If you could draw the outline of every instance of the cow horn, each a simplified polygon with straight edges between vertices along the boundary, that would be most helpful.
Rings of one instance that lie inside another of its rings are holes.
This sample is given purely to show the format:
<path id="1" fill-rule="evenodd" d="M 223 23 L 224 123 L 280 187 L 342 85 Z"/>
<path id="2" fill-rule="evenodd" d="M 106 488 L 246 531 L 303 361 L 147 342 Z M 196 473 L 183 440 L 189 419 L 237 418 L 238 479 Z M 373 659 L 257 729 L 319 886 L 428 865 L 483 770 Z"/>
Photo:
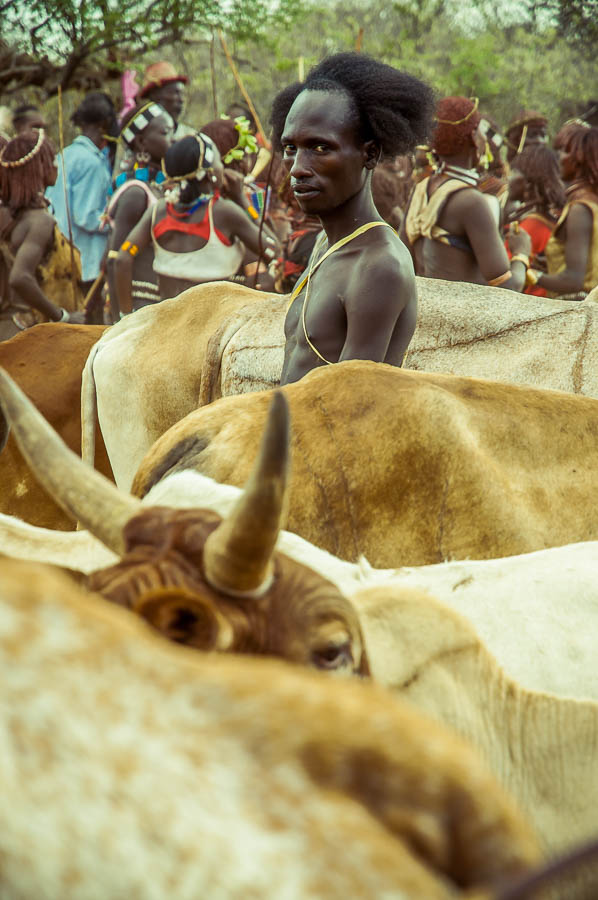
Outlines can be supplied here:
<path id="1" fill-rule="evenodd" d="M 77 519 L 108 548 L 122 556 L 125 549 L 122 531 L 127 521 L 142 509 L 138 500 L 122 493 L 105 477 L 91 468 L 69 449 L 4 369 L 0 368 L 0 398 L 3 412 L 12 429 L 20 450 L 38 481 L 62 509 L 76 521 Z"/>
<path id="2" fill-rule="evenodd" d="M 0 408 L 0 453 L 2 452 L 8 440 L 10 430 L 10 426 L 8 421 Z"/>
<path id="3" fill-rule="evenodd" d="M 240 595 L 267 588 L 272 572 L 272 555 L 286 510 L 286 504 L 289 446 L 289 413 L 287 400 L 281 391 L 275 391 L 270 407 L 258 458 L 240 499 L 230 514 L 207 539 L 204 549 L 203 564 L 205 578 L 212 586 L 225 593 Z"/>

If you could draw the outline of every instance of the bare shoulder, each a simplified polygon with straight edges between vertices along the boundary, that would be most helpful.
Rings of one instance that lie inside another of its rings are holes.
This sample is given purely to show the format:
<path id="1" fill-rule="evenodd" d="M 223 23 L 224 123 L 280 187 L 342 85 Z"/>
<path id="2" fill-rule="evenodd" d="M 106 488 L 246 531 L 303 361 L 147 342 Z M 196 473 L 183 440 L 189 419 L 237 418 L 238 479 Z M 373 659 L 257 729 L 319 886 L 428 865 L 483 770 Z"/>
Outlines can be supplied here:
<path id="1" fill-rule="evenodd" d="M 372 288 L 384 287 L 387 291 L 390 287 L 415 295 L 415 276 L 412 257 L 408 249 L 393 230 L 379 228 L 375 237 L 371 234 L 370 241 L 354 257 L 348 284 L 350 289 L 359 290 L 365 282 Z"/>
<path id="2" fill-rule="evenodd" d="M 472 187 L 468 187 L 453 194 L 449 199 L 452 211 L 460 212 L 468 216 L 481 217 L 485 219 L 492 218 L 492 213 L 486 196 L 476 188 Z"/>
<path id="3" fill-rule="evenodd" d="M 22 229 L 22 238 L 29 237 L 38 241 L 48 241 L 54 232 L 55 221 L 52 215 L 45 209 L 30 209 L 24 213 L 19 223 Z"/>

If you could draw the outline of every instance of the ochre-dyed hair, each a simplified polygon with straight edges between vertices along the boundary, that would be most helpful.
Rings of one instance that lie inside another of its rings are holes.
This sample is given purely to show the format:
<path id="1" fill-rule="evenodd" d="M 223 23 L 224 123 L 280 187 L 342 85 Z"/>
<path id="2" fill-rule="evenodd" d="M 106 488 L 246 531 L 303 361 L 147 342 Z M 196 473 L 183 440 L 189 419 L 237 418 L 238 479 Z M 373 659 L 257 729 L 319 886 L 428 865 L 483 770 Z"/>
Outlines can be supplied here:
<path id="1" fill-rule="evenodd" d="M 436 111 L 437 122 L 432 143 L 433 149 L 441 156 L 451 156 L 461 153 L 473 146 L 472 136 L 479 124 L 481 116 L 479 110 L 475 108 L 475 102 L 465 97 L 458 96 L 444 98 L 438 103 Z"/>
<path id="2" fill-rule="evenodd" d="M 570 143 L 573 136 L 579 131 L 587 131 L 589 127 L 580 120 L 570 120 L 564 124 L 558 132 L 554 139 L 553 144 L 554 149 L 568 152 Z"/>
<path id="3" fill-rule="evenodd" d="M 515 156 L 511 163 L 512 168 L 518 170 L 523 175 L 535 198 L 547 211 L 551 208 L 560 209 L 564 206 L 565 200 L 564 188 L 560 178 L 557 154 L 547 146 L 542 144 L 535 144 L 527 147 L 520 154 Z"/>
<path id="4" fill-rule="evenodd" d="M 55 150 L 50 140 L 45 135 L 40 149 L 33 157 L 22 165 L 8 168 L 0 165 L 0 200 L 9 207 L 13 215 L 22 209 L 32 205 L 38 199 L 40 194 L 52 181 L 54 173 L 54 164 Z M 39 130 L 30 130 L 21 133 L 6 144 L 2 156 L 2 162 L 12 162 L 24 158 L 36 145 L 39 138 Z"/>
<path id="5" fill-rule="evenodd" d="M 581 179 L 589 185 L 594 192 L 598 194 L 598 128 L 578 129 L 569 140 L 569 152 L 573 158 L 576 171 L 576 177 Z"/>

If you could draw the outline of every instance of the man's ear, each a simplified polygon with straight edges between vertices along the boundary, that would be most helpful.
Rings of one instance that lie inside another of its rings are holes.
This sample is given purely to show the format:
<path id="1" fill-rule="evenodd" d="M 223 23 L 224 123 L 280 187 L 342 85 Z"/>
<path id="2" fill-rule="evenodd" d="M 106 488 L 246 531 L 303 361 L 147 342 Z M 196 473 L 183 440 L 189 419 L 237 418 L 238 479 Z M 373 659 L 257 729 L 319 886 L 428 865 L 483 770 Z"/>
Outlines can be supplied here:
<path id="1" fill-rule="evenodd" d="M 365 169 L 373 170 L 381 159 L 381 148 L 377 145 L 375 141 L 371 140 L 364 143 L 363 148 L 365 160 L 364 165 Z"/>

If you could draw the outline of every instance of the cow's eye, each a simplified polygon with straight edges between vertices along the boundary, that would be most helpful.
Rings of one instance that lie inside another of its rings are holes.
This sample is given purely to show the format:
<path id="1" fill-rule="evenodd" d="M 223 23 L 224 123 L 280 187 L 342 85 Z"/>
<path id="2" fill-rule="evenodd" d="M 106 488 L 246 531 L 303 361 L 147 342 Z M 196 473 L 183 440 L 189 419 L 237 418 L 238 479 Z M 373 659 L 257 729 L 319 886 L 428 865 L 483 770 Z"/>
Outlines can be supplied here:
<path id="1" fill-rule="evenodd" d="M 313 663 L 317 668 L 326 669 L 335 669 L 353 664 L 353 658 L 351 650 L 351 645 L 348 641 L 341 644 L 329 644 L 312 652 L 312 659 Z"/>

